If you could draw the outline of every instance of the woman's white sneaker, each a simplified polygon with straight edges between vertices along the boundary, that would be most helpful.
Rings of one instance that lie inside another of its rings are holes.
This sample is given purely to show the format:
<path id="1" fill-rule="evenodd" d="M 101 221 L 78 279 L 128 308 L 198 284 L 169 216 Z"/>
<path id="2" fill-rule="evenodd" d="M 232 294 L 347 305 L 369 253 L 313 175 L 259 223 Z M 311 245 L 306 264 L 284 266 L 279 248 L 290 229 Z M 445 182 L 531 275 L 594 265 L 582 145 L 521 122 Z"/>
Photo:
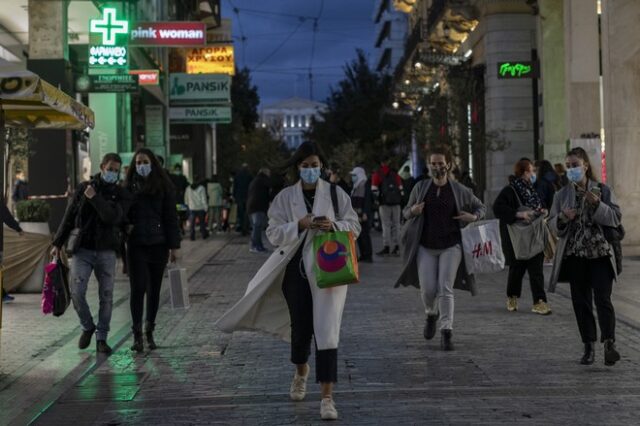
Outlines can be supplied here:
<path id="1" fill-rule="evenodd" d="M 324 397 L 321 402 L 321 407 L 320 411 L 322 420 L 338 420 L 338 413 L 336 409 L 334 401 L 331 397 Z"/>
<path id="2" fill-rule="evenodd" d="M 306 388 L 307 380 L 309 373 L 309 368 L 307 368 L 307 373 L 305 376 L 301 376 L 296 372 L 292 381 L 290 389 L 290 396 L 291 400 L 296 401 L 301 401 L 305 398 L 306 394 Z"/>

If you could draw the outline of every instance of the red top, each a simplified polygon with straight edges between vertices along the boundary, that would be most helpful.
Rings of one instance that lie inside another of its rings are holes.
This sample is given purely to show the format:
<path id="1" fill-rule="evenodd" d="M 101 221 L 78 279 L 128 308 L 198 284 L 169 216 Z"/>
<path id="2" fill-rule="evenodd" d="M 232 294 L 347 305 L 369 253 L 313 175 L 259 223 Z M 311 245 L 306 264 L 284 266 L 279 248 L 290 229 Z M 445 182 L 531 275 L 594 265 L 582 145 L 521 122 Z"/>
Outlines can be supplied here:
<path id="1" fill-rule="evenodd" d="M 388 175 L 391 171 L 388 165 L 383 165 L 372 177 L 372 187 L 378 187 L 383 183 L 384 177 Z M 395 177 L 396 183 L 398 187 L 402 189 L 403 185 L 402 181 L 399 175 L 396 172 Z"/>

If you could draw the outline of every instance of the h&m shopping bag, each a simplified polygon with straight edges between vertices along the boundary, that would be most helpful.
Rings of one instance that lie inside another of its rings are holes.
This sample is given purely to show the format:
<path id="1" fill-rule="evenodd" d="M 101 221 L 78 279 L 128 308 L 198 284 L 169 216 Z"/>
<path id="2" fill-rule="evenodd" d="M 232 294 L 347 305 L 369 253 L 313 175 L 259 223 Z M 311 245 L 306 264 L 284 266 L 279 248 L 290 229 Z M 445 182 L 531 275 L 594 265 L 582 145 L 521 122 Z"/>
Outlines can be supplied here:
<path id="1" fill-rule="evenodd" d="M 500 235 L 499 220 L 495 219 L 472 223 L 461 230 L 464 258 L 467 270 L 471 274 L 492 273 L 500 271 L 505 267 L 505 258 L 503 253 Z"/>
<path id="2" fill-rule="evenodd" d="M 359 282 L 359 272 L 356 251 L 355 240 L 351 231 L 336 231 L 317 234 L 314 238 L 313 244 L 315 259 L 314 270 L 318 288 L 326 288 Z"/>

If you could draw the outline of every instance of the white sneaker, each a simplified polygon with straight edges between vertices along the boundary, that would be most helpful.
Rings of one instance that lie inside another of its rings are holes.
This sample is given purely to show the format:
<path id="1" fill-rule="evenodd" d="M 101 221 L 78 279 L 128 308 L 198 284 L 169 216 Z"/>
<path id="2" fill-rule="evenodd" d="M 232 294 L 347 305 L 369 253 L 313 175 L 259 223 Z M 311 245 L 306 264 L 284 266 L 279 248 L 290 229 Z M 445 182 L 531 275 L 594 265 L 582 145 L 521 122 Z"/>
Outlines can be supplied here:
<path id="1" fill-rule="evenodd" d="M 297 370 L 294 376 L 290 389 L 290 396 L 291 400 L 296 401 L 301 401 L 305 398 L 306 394 L 306 388 L 307 380 L 309 373 L 309 367 L 307 370 L 307 375 L 303 376 L 298 375 Z"/>
<path id="2" fill-rule="evenodd" d="M 334 401 L 331 397 L 324 397 L 321 402 L 321 407 L 320 411 L 322 420 L 338 420 L 338 413 L 336 409 Z"/>

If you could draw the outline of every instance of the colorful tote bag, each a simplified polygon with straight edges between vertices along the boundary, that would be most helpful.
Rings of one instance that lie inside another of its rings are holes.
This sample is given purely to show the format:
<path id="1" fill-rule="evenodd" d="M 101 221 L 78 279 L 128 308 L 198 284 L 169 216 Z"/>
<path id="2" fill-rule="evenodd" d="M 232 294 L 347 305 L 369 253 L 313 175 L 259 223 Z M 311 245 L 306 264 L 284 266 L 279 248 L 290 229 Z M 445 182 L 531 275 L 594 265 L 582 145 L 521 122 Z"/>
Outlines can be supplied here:
<path id="1" fill-rule="evenodd" d="M 359 271 L 356 253 L 355 240 L 351 231 L 336 231 L 317 234 L 313 240 L 313 246 L 315 259 L 314 270 L 318 288 L 327 288 L 359 282 Z"/>

